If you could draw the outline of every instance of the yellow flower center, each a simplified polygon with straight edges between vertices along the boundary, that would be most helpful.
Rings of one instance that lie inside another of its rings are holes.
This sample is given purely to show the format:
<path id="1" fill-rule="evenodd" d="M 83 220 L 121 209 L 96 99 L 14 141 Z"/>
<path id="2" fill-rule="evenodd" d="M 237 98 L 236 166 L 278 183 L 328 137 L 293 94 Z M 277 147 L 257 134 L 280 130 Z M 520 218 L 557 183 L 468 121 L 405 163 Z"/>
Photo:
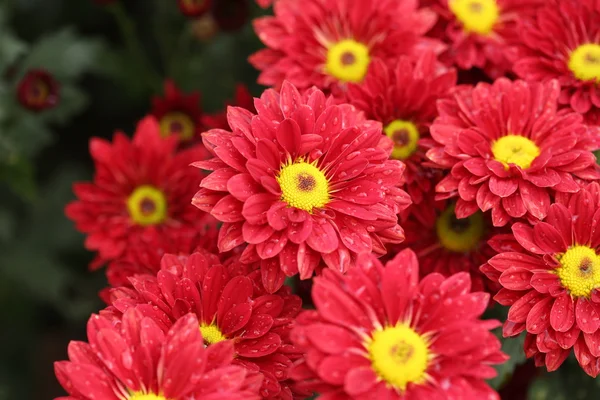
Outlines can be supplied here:
<path id="1" fill-rule="evenodd" d="M 418 147 L 418 141 L 420 137 L 418 129 L 412 122 L 401 120 L 394 120 L 383 129 L 385 133 L 394 143 L 394 147 L 391 156 L 393 159 L 404 160 L 410 157 L 415 152 Z"/>
<path id="2" fill-rule="evenodd" d="M 499 8 L 495 0 L 449 0 L 449 7 L 450 9 L 463 26 L 463 28 L 466 32 L 475 33 L 482 35 L 486 35 L 491 32 L 499 17 Z"/>
<path id="3" fill-rule="evenodd" d="M 408 326 L 400 324 L 393 327 L 387 327 L 381 330 L 374 331 L 365 344 L 374 370 L 379 377 L 398 390 L 404 391 L 409 383 L 419 384 L 425 381 L 430 355 L 427 340 Z"/>
<path id="4" fill-rule="evenodd" d="M 167 218 L 167 201 L 163 192 L 155 187 L 150 185 L 143 185 L 136 188 L 128 198 L 126 203 L 131 219 L 136 223 L 143 226 L 154 225 L 162 223 Z"/>
<path id="5" fill-rule="evenodd" d="M 164 396 L 153 394 L 152 393 L 148 394 L 140 392 L 135 392 L 131 394 L 131 396 L 127 399 L 130 400 L 169 400 L 164 397 Z"/>
<path id="6" fill-rule="evenodd" d="M 568 64 L 569 69 L 571 70 L 576 78 L 583 81 L 595 80 L 596 82 L 600 82 L 600 44 L 590 43 L 581 45 L 571 52 L 570 58 Z"/>
<path id="7" fill-rule="evenodd" d="M 313 208 L 321 208 L 329 202 L 329 189 L 327 179 L 322 171 L 313 164 L 310 164 L 300 160 L 300 161 L 283 166 L 278 175 L 277 180 L 281 188 L 282 194 L 282 201 L 286 202 L 289 206 L 307 211 L 312 213 Z"/>
<path id="8" fill-rule="evenodd" d="M 362 81 L 367 72 L 371 60 L 368 47 L 361 43 L 351 39 L 346 39 L 338 42 L 332 45 L 328 48 L 327 58 L 325 67 L 326 73 L 343 82 L 353 82 L 358 83 Z"/>
<path id="9" fill-rule="evenodd" d="M 563 287 L 567 289 L 573 297 L 589 297 L 593 289 L 600 288 L 600 258 L 592 248 L 578 245 L 570 248 L 563 254 L 558 257 L 560 266 L 553 271 L 558 275 Z"/>
<path id="10" fill-rule="evenodd" d="M 227 339 L 215 324 L 208 325 L 201 322 L 200 329 L 203 339 L 206 344 L 214 344 L 223 341 Z"/>
<path id="11" fill-rule="evenodd" d="M 445 209 L 436 221 L 436 230 L 439 241 L 443 247 L 451 251 L 459 253 L 465 253 L 477 247 L 484 233 L 484 222 L 482 213 L 478 212 L 466 218 L 460 219 L 456 218 L 454 204 Z"/>
<path id="12" fill-rule="evenodd" d="M 163 116 L 160 121 L 160 132 L 162 137 L 168 137 L 176 134 L 183 140 L 191 140 L 195 135 L 195 123 L 190 117 L 190 116 L 182 112 L 174 111 Z"/>
<path id="13" fill-rule="evenodd" d="M 495 160 L 501 162 L 507 170 L 510 164 L 514 164 L 524 169 L 530 168 L 531 164 L 540 153 L 539 147 L 531 140 L 523 136 L 510 134 L 511 135 L 503 136 L 494 142 L 491 149 Z"/>

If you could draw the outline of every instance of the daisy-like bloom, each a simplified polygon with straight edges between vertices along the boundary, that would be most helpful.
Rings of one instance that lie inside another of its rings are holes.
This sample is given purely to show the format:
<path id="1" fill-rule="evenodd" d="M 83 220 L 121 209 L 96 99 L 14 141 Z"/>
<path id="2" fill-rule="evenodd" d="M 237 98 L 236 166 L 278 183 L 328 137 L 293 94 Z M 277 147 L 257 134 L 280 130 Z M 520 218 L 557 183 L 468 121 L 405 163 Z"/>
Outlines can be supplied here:
<path id="1" fill-rule="evenodd" d="M 550 0 L 544 2 L 544 7 L 540 9 L 535 16 L 525 21 L 520 28 L 520 42 L 514 54 L 514 72 L 522 78 L 531 81 L 547 81 L 551 79 L 558 79 L 562 88 L 559 102 L 592 119 L 597 119 L 600 115 L 600 90 L 597 84 L 600 80 L 600 6 L 596 0 Z"/>
<path id="2" fill-rule="evenodd" d="M 187 141 L 199 138 L 204 129 L 202 121 L 202 111 L 200 107 L 200 92 L 194 92 L 187 95 L 183 93 L 178 89 L 173 81 L 167 80 L 164 85 L 164 98 L 158 97 L 153 98 L 153 107 L 151 113 L 159 122 L 161 136 L 165 138 L 171 136 L 176 135 L 183 141 Z"/>
<path id="3" fill-rule="evenodd" d="M 55 107 L 59 101 L 59 85 L 55 78 L 47 71 L 39 69 L 34 69 L 27 72 L 18 84 L 17 91 L 17 98 L 22 106 L 32 111 L 38 112 Z"/>
<path id="4" fill-rule="evenodd" d="M 195 18 L 199 17 L 209 11 L 212 5 L 212 0 L 177 0 L 178 5 L 180 10 L 182 14 L 188 17 Z"/>
<path id="5" fill-rule="evenodd" d="M 440 199 L 457 197 L 456 214 L 458 218 L 466 218 L 479 210 L 486 211 L 491 210 L 493 226 L 505 226 L 511 219 L 524 218 L 535 220 L 543 219 L 547 214 L 553 194 L 564 192 L 570 193 L 579 191 L 579 186 L 574 179 L 593 180 L 600 178 L 595 156 L 591 151 L 597 147 L 588 128 L 583 122 L 580 115 L 565 110 L 557 111 L 560 84 L 556 81 L 541 83 L 512 82 L 502 77 L 492 84 L 480 83 L 474 88 L 466 88 L 455 92 L 454 98 L 438 102 L 439 116 L 431 126 L 431 134 L 438 147 L 430 149 L 427 153 L 428 158 L 442 168 L 450 170 L 448 175 L 435 187 Z"/>
<path id="6" fill-rule="evenodd" d="M 288 80 L 301 90 L 314 85 L 326 91 L 339 95 L 348 82 L 361 83 L 372 60 L 379 59 L 389 62 L 402 55 L 414 55 L 429 46 L 438 51 L 442 51 L 443 45 L 432 39 L 424 39 L 422 35 L 432 27 L 436 20 L 436 14 L 428 10 L 418 10 L 416 0 L 385 0 L 375 1 L 353 0 L 278 1 L 274 8 L 275 15 L 256 19 L 254 25 L 258 36 L 267 47 L 250 57 L 250 62 L 261 71 L 258 82 L 268 86 L 280 86 L 284 80 Z"/>
<path id="7" fill-rule="evenodd" d="M 600 270 L 600 184 L 593 182 L 576 194 L 558 197 L 557 203 L 551 205 L 546 219 L 532 226 L 518 222 L 512 226 L 513 237 L 501 237 L 489 243 L 500 252 L 481 268 L 489 278 L 498 281 L 502 288 L 494 298 L 498 303 L 510 307 L 503 331 L 505 337 L 515 336 L 526 330 L 525 351 L 529 357 L 534 357 L 537 366 L 545 365 L 549 371 L 556 370 L 568 356 L 572 347 L 579 363 L 586 373 L 596 378 L 600 371 Z"/>
<path id="8" fill-rule="evenodd" d="M 422 278 L 433 271 L 448 277 L 459 272 L 468 272 L 471 277 L 473 289 L 477 291 L 486 291 L 492 294 L 497 292 L 498 287 L 483 275 L 478 268 L 497 253 L 486 243 L 494 231 L 488 216 L 479 211 L 469 217 L 462 219 L 457 218 L 454 211 L 455 205 L 452 201 L 433 201 L 433 193 L 429 193 L 421 204 L 412 206 L 416 208 L 403 223 L 406 234 L 406 240 L 393 249 L 410 248 L 415 251 L 419 261 Z"/>
<path id="9" fill-rule="evenodd" d="M 226 103 L 226 107 L 233 106 L 244 108 L 252 112 L 256 112 L 254 105 L 254 99 L 247 87 L 243 84 L 237 84 L 235 91 L 235 97 L 232 103 Z M 202 120 L 207 129 L 229 129 L 229 125 L 227 119 L 227 114 L 226 109 L 221 112 L 205 115 Z"/>
<path id="10" fill-rule="evenodd" d="M 195 163 L 198 168 L 214 171 L 201 182 L 201 189 L 191 202 L 224 223 L 220 231 L 218 244 L 220 251 L 227 251 L 248 242 L 243 255 L 244 262 L 261 261 L 264 284 L 270 292 L 281 288 L 285 277 L 300 273 L 300 279 L 308 279 L 322 263 L 343 272 L 352 265 L 356 255 L 362 252 L 385 254 L 385 243 L 400 243 L 405 238 L 396 215 L 411 204 L 409 196 L 401 189 L 404 166 L 400 161 L 388 159 L 391 146 L 379 146 L 380 142 L 390 140 L 381 133 L 381 124 L 363 119 L 354 107 L 347 104 L 338 105 L 315 87 L 302 95 L 289 83 L 285 81 L 280 94 L 270 88 L 256 101 L 257 115 L 240 108 L 228 108 L 228 120 L 233 132 L 218 129 L 203 133 L 204 143 L 216 158 Z"/>
<path id="11" fill-rule="evenodd" d="M 197 316 L 205 345 L 209 347 L 229 339 L 234 342 L 235 364 L 243 366 L 250 371 L 261 373 L 264 378 L 260 393 L 265 399 L 304 399 L 305 392 L 293 393 L 287 373 L 292 363 L 301 357 L 301 353 L 294 348 L 289 337 L 291 324 L 301 308 L 300 297 L 291 294 L 291 287 L 285 286 L 274 294 L 268 294 L 262 285 L 260 272 L 256 268 L 240 263 L 235 257 L 222 265 L 217 256 L 202 251 L 188 256 L 165 255 L 162 261 L 162 269 L 157 276 L 141 275 L 129 278 L 134 288 L 119 288 L 111 290 L 110 297 L 113 308 L 106 311 L 110 313 L 126 312 L 132 308 L 137 308 L 157 322 L 165 331 L 178 320 L 191 312 Z"/>
<path id="12" fill-rule="evenodd" d="M 200 145 L 178 151 L 178 137 L 162 138 L 156 120 L 150 116 L 140 122 L 132 140 L 120 132 L 116 133 L 112 143 L 100 138 L 93 138 L 90 142 L 90 151 L 96 167 L 94 182 L 74 184 L 74 191 L 79 199 L 66 206 L 66 215 L 75 222 L 78 230 L 88 235 L 85 244 L 87 249 L 98 252 L 98 257 L 90 267 L 96 268 L 111 260 L 126 259 L 140 253 L 148 252 L 162 255 L 166 251 L 190 251 L 206 229 L 206 215 L 189 203 L 203 176 L 188 165 L 204 155 L 205 149 Z"/>
<path id="13" fill-rule="evenodd" d="M 367 118 L 382 122 L 384 132 L 393 142 L 392 158 L 402 160 L 407 166 L 405 177 L 408 192 L 416 205 L 423 199 L 423 194 L 430 191 L 437 180 L 438 170 L 423 167 L 427 146 L 431 141 L 428 129 L 437 115 L 436 101 L 448 95 L 450 89 L 456 85 L 456 72 L 440 66 L 433 52 L 425 52 L 414 60 L 404 56 L 395 63 L 395 69 L 378 60 L 373 62 L 362 85 L 352 84 L 348 86 L 348 102 L 365 112 Z"/>
<path id="14" fill-rule="evenodd" d="M 419 266 L 415 254 L 408 249 L 401 252 L 384 267 L 374 256 L 366 254 L 360 256 L 356 266 L 344 276 L 337 271 L 327 270 L 315 279 L 312 295 L 317 310 L 305 311 L 299 316 L 292 334 L 293 342 L 306 352 L 306 358 L 295 366 L 291 373 L 293 378 L 299 381 L 298 385 L 319 393 L 328 399 L 435 399 L 464 400 L 499 399 L 498 395 L 483 381 L 497 375 L 492 365 L 502 363 L 508 358 L 501 350 L 500 342 L 489 330 L 499 326 L 499 321 L 479 319 L 488 305 L 489 293 L 471 292 L 469 275 L 464 272 L 446 278 L 434 272 L 419 282 Z"/>
<path id="15" fill-rule="evenodd" d="M 469 69 L 476 67 L 483 69 L 490 77 L 495 78 L 505 75 L 510 70 L 512 65 L 506 57 L 507 47 L 517 42 L 519 37 L 518 22 L 527 16 L 533 14 L 540 5 L 544 4 L 544 0 L 431 0 L 427 2 L 440 16 L 440 21 L 432 32 L 434 36 L 442 38 L 449 44 L 448 49 L 440 56 L 443 61 L 463 69 Z"/>
<path id="16" fill-rule="evenodd" d="M 136 309 L 131 309 L 123 315 L 122 321 L 95 315 L 90 318 L 87 328 L 89 343 L 72 341 L 68 347 L 69 361 L 55 362 L 56 377 L 70 396 L 57 399 L 68 400 L 183 400 L 200 399 L 223 400 L 259 400 L 260 376 L 251 375 L 245 368 L 232 364 L 234 355 L 232 342 L 227 340 L 205 349 L 202 335 L 198 327 L 198 319 L 192 314 L 184 315 L 165 333 L 155 322 Z"/>

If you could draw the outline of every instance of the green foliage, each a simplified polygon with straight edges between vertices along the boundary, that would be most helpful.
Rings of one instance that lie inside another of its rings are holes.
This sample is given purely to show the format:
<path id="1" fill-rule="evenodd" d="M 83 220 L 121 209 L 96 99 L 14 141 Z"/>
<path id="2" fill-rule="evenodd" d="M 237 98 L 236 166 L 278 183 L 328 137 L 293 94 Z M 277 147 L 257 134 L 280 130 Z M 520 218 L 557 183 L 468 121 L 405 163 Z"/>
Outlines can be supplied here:
<path id="1" fill-rule="evenodd" d="M 529 400 L 592 400 L 598 398 L 600 391 L 600 379 L 596 378 L 592 378 L 585 374 L 581 369 L 573 355 L 572 354 L 556 372 L 549 373 L 545 373 L 532 384 L 529 391 Z"/>

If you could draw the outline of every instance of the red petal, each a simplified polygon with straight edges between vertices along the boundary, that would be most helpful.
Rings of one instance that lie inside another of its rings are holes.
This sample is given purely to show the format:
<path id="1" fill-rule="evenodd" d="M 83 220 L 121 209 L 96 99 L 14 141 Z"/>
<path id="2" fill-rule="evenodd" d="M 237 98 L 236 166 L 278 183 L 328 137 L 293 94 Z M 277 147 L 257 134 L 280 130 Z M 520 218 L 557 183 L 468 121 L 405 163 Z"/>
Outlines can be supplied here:
<path id="1" fill-rule="evenodd" d="M 511 267 L 502 273 L 499 279 L 500 284 L 507 289 L 511 290 L 522 291 L 526 290 L 531 288 L 530 281 L 533 274 L 531 271 L 525 268 L 515 267 Z"/>
<path id="2" fill-rule="evenodd" d="M 577 324 L 580 329 L 585 333 L 593 333 L 597 331 L 600 326 L 600 319 L 594 305 L 588 299 L 582 298 L 578 298 L 576 303 L 575 310 L 575 315 Z"/>
<path id="3" fill-rule="evenodd" d="M 301 133 L 299 125 L 294 120 L 290 119 L 284 119 L 279 125 L 276 136 L 279 143 L 290 155 L 295 155 L 299 153 L 301 142 Z"/>
<path id="4" fill-rule="evenodd" d="M 546 297 L 539 302 L 532 308 L 527 317 L 526 322 L 526 328 L 529 333 L 535 334 L 539 334 L 546 330 L 550 325 L 550 320 L 552 304 L 555 300 L 551 297 Z"/>
<path id="5" fill-rule="evenodd" d="M 332 324 L 315 323 L 306 327 L 306 334 L 308 338 L 312 343 L 315 348 L 326 354 L 336 355 L 340 355 L 352 348 L 359 348 L 361 343 L 356 336 L 346 329 Z"/>
<path id="6" fill-rule="evenodd" d="M 550 323 L 553 329 L 559 332 L 566 332 L 571 329 L 575 321 L 575 317 L 574 302 L 570 295 L 566 293 L 564 293 L 556 299 L 552 307 L 550 318 Z"/>
<path id="7" fill-rule="evenodd" d="M 211 212 L 212 215 L 220 221 L 229 223 L 243 221 L 242 210 L 243 203 L 238 200 L 231 195 L 227 195 L 217 202 Z"/>
<path id="8" fill-rule="evenodd" d="M 532 227 L 523 223 L 516 223 L 512 226 L 512 230 L 515 238 L 524 249 L 530 252 L 537 254 L 546 254 L 536 243 L 534 237 L 534 231 Z"/>
<path id="9" fill-rule="evenodd" d="M 242 215 L 250 224 L 258 225 L 267 223 L 267 213 L 273 203 L 277 201 L 276 197 L 271 194 L 261 193 L 252 196 L 243 203 Z"/>
<path id="10" fill-rule="evenodd" d="M 534 227 L 534 238 L 535 242 L 541 250 L 548 254 L 564 253 L 567 249 L 567 244 L 564 242 L 563 237 L 553 226 L 545 222 L 539 222 Z"/>
<path id="11" fill-rule="evenodd" d="M 372 369 L 371 367 L 359 367 L 349 371 L 345 379 L 344 388 L 347 393 L 352 396 L 359 396 L 365 393 L 375 386 L 379 379 Z"/>
<path id="12" fill-rule="evenodd" d="M 503 198 L 509 197 L 511 195 L 516 192 L 519 183 L 515 180 L 510 178 L 506 179 L 499 178 L 495 176 L 491 176 L 489 182 L 489 188 L 492 193 Z"/>
<path id="13" fill-rule="evenodd" d="M 281 340 L 280 336 L 272 332 L 270 332 L 260 338 L 254 339 L 241 340 L 235 344 L 235 350 L 238 355 L 244 357 L 253 358 L 262 357 L 273 353 L 279 349 L 281 345 Z"/>
<path id="14" fill-rule="evenodd" d="M 251 175 L 247 174 L 238 174 L 229 179 L 226 190 L 233 196 L 237 199 L 243 202 L 245 201 L 253 195 L 260 192 L 260 187 L 258 183 L 253 179 Z"/>
<path id="15" fill-rule="evenodd" d="M 329 221 L 325 219 L 319 219 L 313 221 L 312 231 L 306 242 L 311 248 L 320 253 L 330 253 L 337 249 L 339 245 L 338 235 Z"/>
<path id="16" fill-rule="evenodd" d="M 546 189 L 542 189 L 526 181 L 521 181 L 519 190 L 525 206 L 530 214 L 536 218 L 541 220 L 545 218 L 549 209 L 550 203 L 550 197 Z"/>
<path id="17" fill-rule="evenodd" d="M 393 325 L 402 320 L 407 316 L 407 305 L 418 285 L 418 279 L 419 267 L 417 258 L 414 252 L 410 249 L 406 249 L 397 254 L 386 266 L 383 273 L 382 282 L 382 294 L 388 322 Z"/>

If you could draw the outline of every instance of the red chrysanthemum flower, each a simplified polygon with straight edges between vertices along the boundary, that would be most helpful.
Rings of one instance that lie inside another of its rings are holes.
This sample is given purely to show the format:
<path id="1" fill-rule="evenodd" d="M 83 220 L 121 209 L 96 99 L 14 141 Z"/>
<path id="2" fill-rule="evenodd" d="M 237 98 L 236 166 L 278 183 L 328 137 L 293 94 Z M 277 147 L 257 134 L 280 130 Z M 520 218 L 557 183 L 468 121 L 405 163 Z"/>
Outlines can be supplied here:
<path id="1" fill-rule="evenodd" d="M 535 16 L 525 21 L 520 26 L 520 43 L 514 51 L 514 70 L 517 75 L 529 81 L 547 81 L 551 79 L 558 79 L 562 88 L 558 103 L 570 106 L 574 110 L 585 115 L 590 119 L 600 118 L 600 89 L 597 84 L 600 79 L 600 4 L 594 0 L 547 0 Z"/>
<path id="2" fill-rule="evenodd" d="M 301 353 L 294 348 L 289 338 L 291 323 L 301 309 L 300 297 L 291 294 L 291 290 L 287 285 L 274 294 L 267 294 L 261 282 L 260 271 L 233 259 L 222 266 L 217 256 L 202 252 L 186 257 L 166 254 L 162 262 L 162 268 L 157 277 L 149 275 L 140 275 L 130 278 L 133 288 L 112 289 L 110 296 L 113 307 L 106 312 L 125 312 L 131 308 L 137 308 L 145 315 L 151 317 L 166 331 L 175 322 L 190 312 L 196 314 L 205 344 L 209 346 L 230 339 L 234 342 L 235 363 L 264 376 L 263 384 L 260 392 L 264 399 L 302 399 L 309 393 L 293 391 L 288 380 L 287 371 L 293 362 L 301 357 Z"/>
<path id="3" fill-rule="evenodd" d="M 500 253 L 492 258 L 482 268 L 489 278 L 498 282 L 503 287 L 494 298 L 498 303 L 510 307 L 503 331 L 504 337 L 515 336 L 526 330 L 525 351 L 528 357 L 534 357 L 537 366 L 545 365 L 549 371 L 556 370 L 568 356 L 572 347 L 580 365 L 589 375 L 596 377 L 600 371 L 600 271 L 600 186 L 595 181 L 574 195 L 560 196 L 557 203 L 551 205 L 546 219 L 531 226 L 521 223 L 514 224 L 512 230 L 514 237 L 502 236 L 489 242 Z"/>
<path id="4" fill-rule="evenodd" d="M 381 134 L 381 123 L 365 120 L 350 104 L 335 105 L 333 97 L 328 99 L 315 87 L 302 95 L 289 83 L 285 82 L 280 94 L 269 88 L 255 103 L 259 115 L 240 108 L 229 107 L 228 120 L 233 132 L 212 130 L 203 134 L 205 145 L 216 157 L 211 160 L 195 163 L 199 168 L 215 171 L 202 181 L 200 190 L 193 199 L 193 204 L 224 222 L 220 231 L 218 247 L 223 252 L 245 243 L 249 243 L 242 256 L 245 262 L 261 261 L 264 284 L 270 292 L 282 286 L 285 277 L 300 273 L 301 279 L 308 279 L 323 262 L 330 267 L 344 272 L 351 266 L 356 254 L 363 252 L 385 253 L 385 243 L 400 243 L 404 236 L 396 215 L 410 204 L 409 196 L 400 189 L 404 166 L 399 160 L 388 160 L 389 154 L 379 143 L 390 140 Z"/>
<path id="5" fill-rule="evenodd" d="M 306 358 L 295 366 L 291 373 L 298 385 L 322 394 L 327 399 L 431 399 L 466 400 L 499 399 L 498 395 L 483 380 L 496 376 L 496 371 L 491 365 L 504 362 L 508 357 L 502 353 L 500 341 L 489 330 L 499 325 L 499 321 L 479 319 L 488 304 L 489 294 L 481 292 L 471 292 L 469 275 L 463 272 L 446 279 L 434 272 L 419 282 L 419 267 L 415 254 L 408 249 L 401 252 L 384 267 L 376 258 L 367 254 L 360 255 L 356 266 L 344 276 L 337 271 L 326 270 L 321 277 L 315 278 L 312 296 L 317 310 L 303 312 L 298 318 L 292 334 L 293 341 L 306 352 Z"/>
<path id="6" fill-rule="evenodd" d="M 402 224 L 406 234 L 405 242 L 393 247 L 394 251 L 409 248 L 415 251 L 419 261 L 421 276 L 424 277 L 430 273 L 435 272 L 447 277 L 460 272 L 466 272 L 470 274 L 474 291 L 486 291 L 492 294 L 496 293 L 499 287 L 484 276 L 479 270 L 480 266 L 497 253 L 486 243 L 494 231 L 490 220 L 483 213 L 478 212 L 464 219 L 458 219 L 454 212 L 454 203 L 449 201 L 433 201 L 433 193 L 429 193 L 425 200 L 419 205 L 410 206 L 416 208 Z"/>
<path id="7" fill-rule="evenodd" d="M 161 255 L 168 251 L 189 251 L 195 246 L 210 223 L 204 214 L 189 203 L 202 178 L 201 174 L 188 164 L 204 155 L 205 149 L 200 145 L 177 151 L 178 141 L 176 137 L 161 138 L 158 124 L 154 118 L 148 117 L 140 122 L 131 141 L 123 133 L 117 132 L 112 143 L 99 138 L 93 138 L 90 142 L 90 151 L 95 163 L 96 171 L 93 183 L 78 183 L 73 186 L 78 199 L 66 207 L 66 215 L 75 222 L 78 230 L 88 235 L 85 245 L 87 249 L 98 251 L 98 257 L 90 267 L 94 268 L 116 259 L 140 258 L 139 253 L 154 253 Z"/>
<path id="8" fill-rule="evenodd" d="M 234 359 L 233 342 L 227 340 L 205 349 L 197 318 L 191 314 L 183 316 L 168 331 L 163 332 L 156 322 L 136 309 L 131 309 L 124 314 L 122 320 L 95 315 L 89 319 L 87 329 L 89 343 L 72 341 L 68 347 L 69 361 L 55 362 L 55 372 L 57 379 L 70 396 L 57 398 L 64 400 L 186 400 L 198 398 L 216 400 L 260 400 L 258 393 L 262 377 L 232 363 Z"/>
<path id="9" fill-rule="evenodd" d="M 308 0 L 303 1 L 282 1 L 275 4 L 275 15 L 254 20 L 255 29 L 259 37 L 268 48 L 260 51 L 250 57 L 250 62 L 261 71 L 258 82 L 265 85 L 279 87 L 285 79 L 302 90 L 314 85 L 324 90 L 339 94 L 347 82 L 358 83 L 362 81 L 372 60 L 379 59 L 389 63 L 402 55 L 414 55 L 428 46 L 438 52 L 443 49 L 441 42 L 423 38 L 423 34 L 433 26 L 437 16 L 429 10 L 417 10 L 417 0 L 383 0 L 375 1 L 353 0 Z"/>
<path id="10" fill-rule="evenodd" d="M 174 135 L 178 136 L 182 141 L 187 141 L 200 138 L 201 133 L 205 130 L 202 121 L 202 111 L 200 107 L 200 92 L 194 92 L 186 95 L 179 90 L 173 81 L 167 80 L 164 85 L 165 98 L 154 97 L 152 101 L 153 103 L 152 114 L 159 122 L 161 136 L 165 138 Z"/>
<path id="11" fill-rule="evenodd" d="M 449 44 L 448 48 L 441 56 L 441 60 L 451 65 L 455 65 L 461 69 L 482 68 L 491 78 L 497 78 L 504 75 L 511 70 L 512 64 L 506 57 L 506 52 L 510 46 L 516 43 L 519 37 L 518 22 L 527 16 L 533 14 L 540 5 L 544 4 L 544 0 L 430 0 L 426 2 L 441 16 L 439 22 L 432 31 L 432 35 L 440 38 Z"/>
<path id="12" fill-rule="evenodd" d="M 385 133 L 393 142 L 392 158 L 402 160 L 407 166 L 405 177 L 408 192 L 416 205 L 423 200 L 423 194 L 429 191 L 441 177 L 438 170 L 423 167 L 427 148 L 431 146 L 429 127 L 437 115 L 436 101 L 448 95 L 450 89 L 456 85 L 456 72 L 440 66 L 433 52 L 425 52 L 413 61 L 407 57 L 400 58 L 396 63 L 394 68 L 390 68 L 380 61 L 373 62 L 362 85 L 348 85 L 348 102 L 365 112 L 367 118 L 382 122 Z"/>
<path id="13" fill-rule="evenodd" d="M 17 98 L 22 106 L 32 111 L 39 112 L 56 106 L 59 101 L 59 85 L 55 78 L 47 71 L 39 69 L 35 69 L 27 72 L 18 84 L 17 91 Z"/>
<path id="14" fill-rule="evenodd" d="M 600 178 L 595 156 L 590 150 L 597 148 L 587 126 L 583 124 L 581 116 L 566 110 L 556 111 L 560 87 L 557 81 L 551 81 L 543 84 L 520 81 L 512 82 L 502 77 L 492 84 L 482 83 L 475 87 L 457 91 L 452 99 L 438 102 L 439 116 L 431 127 L 431 134 L 439 147 L 427 151 L 428 158 L 444 169 L 450 169 L 450 173 L 436 187 L 440 199 L 458 197 L 455 214 L 460 218 L 465 218 L 480 210 L 484 211 L 492 210 L 492 221 L 495 226 L 504 226 L 512 219 L 524 217 L 534 220 L 542 219 L 547 215 L 552 195 L 562 192 L 578 192 L 579 186 L 574 179 L 592 180 Z"/>
<path id="15" fill-rule="evenodd" d="M 200 17 L 211 9 L 212 4 L 212 0 L 177 0 L 178 5 L 180 10 L 182 14 L 188 17 L 195 18 Z"/>
<path id="16" fill-rule="evenodd" d="M 255 113 L 256 111 L 254 104 L 254 99 L 246 86 L 242 84 L 237 84 L 235 92 L 235 98 L 233 102 L 225 104 L 228 106 L 234 106 L 243 108 Z M 227 119 L 227 114 L 226 109 L 221 112 L 213 114 L 205 115 L 202 120 L 207 129 L 229 129 L 229 125 Z"/>

